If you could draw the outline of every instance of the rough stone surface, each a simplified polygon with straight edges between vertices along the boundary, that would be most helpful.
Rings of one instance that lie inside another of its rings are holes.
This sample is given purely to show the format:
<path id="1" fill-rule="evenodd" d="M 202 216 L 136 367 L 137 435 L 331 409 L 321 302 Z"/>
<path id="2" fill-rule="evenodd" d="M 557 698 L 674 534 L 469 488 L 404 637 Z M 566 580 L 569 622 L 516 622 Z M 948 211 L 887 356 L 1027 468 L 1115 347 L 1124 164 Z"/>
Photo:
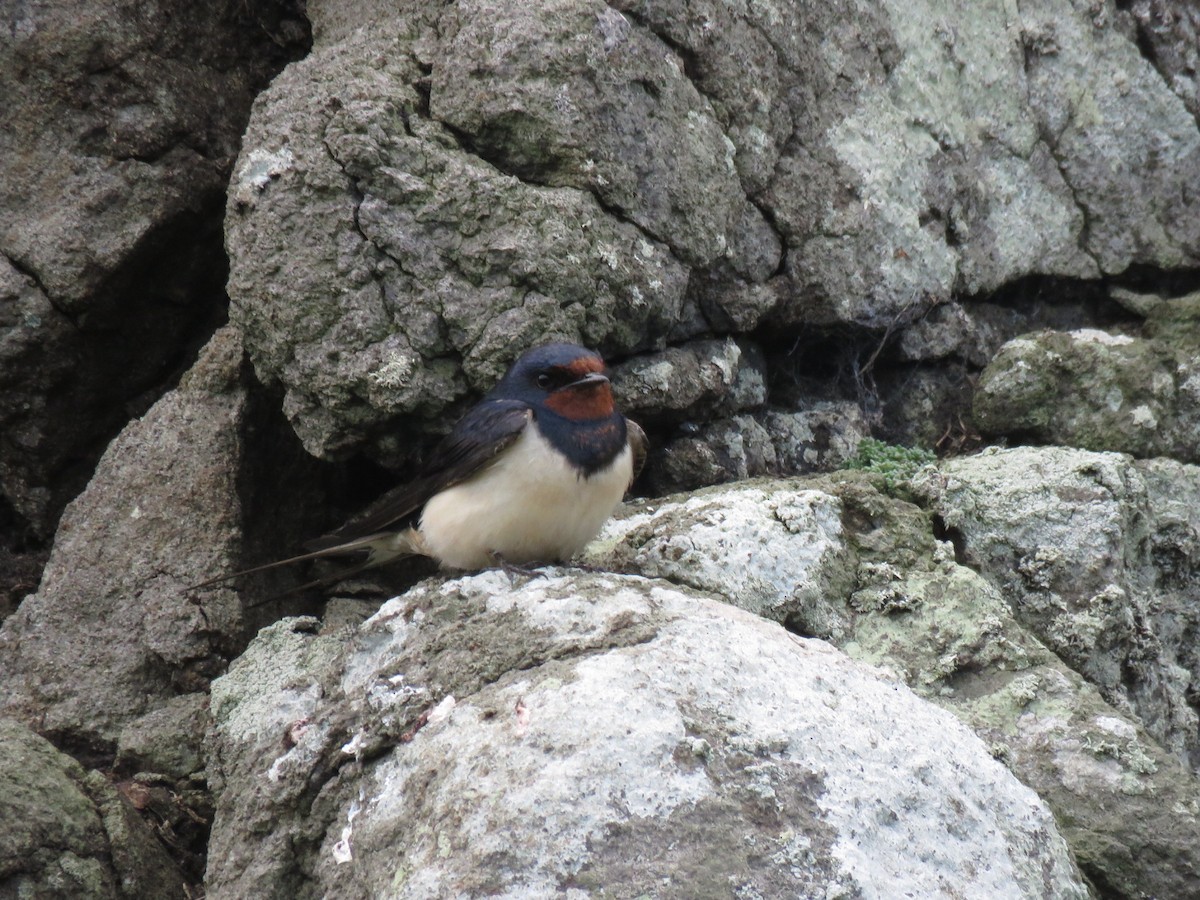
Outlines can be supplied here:
<path id="1" fill-rule="evenodd" d="M 787 624 L 810 616 L 815 608 L 847 590 L 850 584 L 841 504 L 835 496 L 795 484 L 764 481 L 757 486 L 743 485 L 713 488 L 686 496 L 632 503 L 616 521 L 610 522 L 587 556 L 617 569 L 659 578 L 721 596 L 745 610 Z"/>
<path id="2" fill-rule="evenodd" d="M 976 420 L 987 433 L 1024 435 L 1040 441 L 1097 450 L 1117 450 L 1140 456 L 1167 456 L 1187 462 L 1200 462 L 1200 343 L 1195 326 L 1200 322 L 1200 293 L 1152 304 L 1140 337 L 1091 329 L 1068 332 L 1049 331 L 1020 337 L 1005 344 L 983 373 L 975 399 Z"/>
<path id="3" fill-rule="evenodd" d="M 627 352 L 664 336 L 681 307 L 687 272 L 666 247 L 627 222 L 612 218 L 588 191 L 526 183 L 462 148 L 449 128 L 421 112 L 422 65 L 413 46 L 423 27 L 415 18 L 392 26 L 389 40 L 360 32 L 288 69 L 265 94 L 253 119 L 231 189 L 226 235 L 232 258 L 230 292 L 259 375 L 286 387 L 285 409 L 309 451 L 326 456 L 374 436 L 379 454 L 404 453 L 388 420 L 401 414 L 428 419 L 468 392 L 489 388 L 520 350 L 551 336 L 575 339 L 607 351 Z"/>
<path id="4" fill-rule="evenodd" d="M 656 449 L 644 481 L 651 493 L 659 495 L 759 476 L 832 471 L 854 456 L 861 439 L 870 433 L 860 407 L 851 402 L 810 401 L 802 402 L 802 411 L 794 412 L 778 409 L 767 409 L 707 422 L 704 426 L 685 422 L 672 438 Z"/>
<path id="5" fill-rule="evenodd" d="M 1035 788 L 1053 810 L 1090 881 L 1120 896 L 1190 896 L 1200 888 L 1200 789 L 1175 734 L 1164 736 L 1160 722 L 1144 722 L 1122 696 L 1106 702 L 1101 687 L 1086 680 L 1046 645 L 989 579 L 955 562 L 953 546 L 934 539 L 932 513 L 882 493 L 883 478 L 845 473 L 832 477 L 753 482 L 636 504 L 605 529 L 586 561 L 719 592 L 729 601 L 787 624 L 791 630 L 829 640 L 851 656 L 894 673 L 922 696 L 951 710 L 978 733 L 1023 782 Z M 1182 595 L 1164 606 L 1161 626 L 1194 634 Z M 1185 494 L 1163 512 L 1175 521 L 1164 544 L 1189 546 L 1179 521 L 1191 497 Z M 1179 578 L 1186 565 L 1177 554 L 1156 556 L 1163 578 Z M 1164 637 L 1159 669 L 1172 669 L 1171 652 L 1190 657 L 1190 638 L 1169 647 Z M 1095 565 L 1110 553 L 1109 546 L 1093 540 L 1091 560 L 1076 559 L 1077 566 Z M 1028 467 L 1013 466 L 1007 476 L 1023 486 L 1038 479 Z M 938 470 L 927 466 L 910 485 L 941 482 Z M 1070 534 L 1058 537 L 1072 547 Z"/>
<path id="6" fill-rule="evenodd" d="M 924 896 L 1087 897 L 1050 813 L 959 722 L 820 642 L 796 638 L 770 622 L 660 582 L 609 575 L 571 576 L 552 571 L 513 590 L 501 572 L 423 585 L 386 605 L 348 641 L 314 635 L 311 621 L 289 620 L 267 629 L 213 689 L 218 803 L 208 881 L 211 896 L 432 896 L 455 893 L 540 897 L 621 887 L 631 893 L 893 896 L 898 891 Z"/>
<path id="7" fill-rule="evenodd" d="M 1124 14 L 1131 16 L 1136 23 L 1136 36 L 1147 57 L 1194 118 L 1200 119 L 1200 8 L 1186 0 L 1135 0 L 1126 7 Z"/>
<path id="8" fill-rule="evenodd" d="M 176 900 L 185 895 L 183 879 L 149 828 L 137 816 L 133 809 L 98 772 L 86 772 L 80 765 L 16 721 L 0 717 L 0 896 L 17 898 L 34 897 L 65 897 L 105 900 L 115 898 Z"/>
<path id="9" fill-rule="evenodd" d="M 150 773 L 180 780 L 203 774 L 205 763 L 203 752 L 204 736 L 209 723 L 207 693 L 196 692 L 171 699 L 125 726 L 120 733 L 114 765 L 118 770 L 143 774 Z"/>
<path id="10" fill-rule="evenodd" d="M 365 444 L 386 461 L 412 454 L 396 431 L 438 430 L 468 394 L 483 389 L 522 348 L 550 336 L 575 338 L 618 356 L 696 337 L 758 328 L 848 324 L 888 330 L 918 321 L 954 296 L 986 294 L 1027 276 L 1089 279 L 1139 266 L 1184 267 L 1200 259 L 1200 218 L 1190 186 L 1200 180 L 1200 134 L 1182 102 L 1139 54 L 1127 15 L 1069 0 L 974 4 L 968 22 L 954 5 L 848 2 L 810 7 L 796 4 L 558 0 L 547 9 L 483 0 L 439 8 L 402 3 L 380 27 L 381 11 L 310 4 L 317 42 L 312 56 L 285 72 L 259 102 L 231 188 L 226 238 L 233 262 L 231 292 L 259 374 L 285 389 L 287 412 L 310 452 L 333 457 Z M 953 352 L 979 365 L 991 340 L 947 306 L 901 346 L 910 359 L 932 360 Z"/>
<path id="11" fill-rule="evenodd" d="M 210 330 L 220 313 L 224 272 L 219 216 L 225 185 L 255 93 L 305 42 L 303 23 L 286 5 L 253 1 L 219 8 L 167 0 L 105 0 L 87 3 L 7 4 L 2 17 L 6 38 L 0 45 L 0 241 L 0 494 L 26 525 L 47 539 L 64 504 L 82 488 L 104 445 L 130 417 L 129 404 L 144 412 L 143 394 L 168 382 L 198 331 Z"/>
<path id="12" fill-rule="evenodd" d="M 748 341 L 739 342 L 727 339 L 697 341 L 656 353 L 643 354 L 613 368 L 612 374 L 615 390 L 623 412 L 637 421 L 674 422 L 691 419 L 701 421 L 732 412 L 762 406 L 767 399 L 765 361 L 757 346 Z"/>
<path id="13" fill-rule="evenodd" d="M 165 396 L 142 419 L 132 422 L 106 452 L 87 491 L 67 508 L 40 586 L 0 628 L 0 679 L 5 683 L 2 708 L 86 753 L 109 759 L 124 726 L 181 694 L 206 689 L 208 679 L 222 671 L 241 634 L 240 604 L 229 589 L 215 589 L 194 603 L 184 588 L 220 572 L 234 554 L 241 534 L 237 485 L 246 397 L 239 382 L 243 350 L 234 330 L 219 331 L 178 389 Z"/>
<path id="14" fill-rule="evenodd" d="M 957 535 L 966 562 L 981 571 L 1002 591 L 1019 620 L 1119 708 L 1135 713 L 1162 745 L 1193 765 L 1200 765 L 1197 706 L 1193 685 L 1200 683 L 1194 639 L 1200 631 L 1200 611 L 1195 604 L 1189 567 L 1196 554 L 1200 518 L 1187 502 L 1200 494 L 1200 469 L 1166 461 L 1135 464 L 1128 456 L 1058 448 L 1017 448 L 946 461 L 924 485 L 945 525 Z"/>

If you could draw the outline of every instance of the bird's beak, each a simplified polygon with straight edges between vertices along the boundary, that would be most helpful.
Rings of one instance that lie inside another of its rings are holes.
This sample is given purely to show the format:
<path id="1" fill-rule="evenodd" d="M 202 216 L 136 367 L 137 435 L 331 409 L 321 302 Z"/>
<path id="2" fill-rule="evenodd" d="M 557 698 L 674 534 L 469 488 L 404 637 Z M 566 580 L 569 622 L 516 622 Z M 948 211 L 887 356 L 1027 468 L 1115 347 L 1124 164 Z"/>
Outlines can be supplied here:
<path id="1" fill-rule="evenodd" d="M 607 376 L 601 373 L 592 372 L 577 380 L 566 385 L 564 389 L 575 389 L 586 388 L 602 384 L 608 384 L 609 380 Z"/>

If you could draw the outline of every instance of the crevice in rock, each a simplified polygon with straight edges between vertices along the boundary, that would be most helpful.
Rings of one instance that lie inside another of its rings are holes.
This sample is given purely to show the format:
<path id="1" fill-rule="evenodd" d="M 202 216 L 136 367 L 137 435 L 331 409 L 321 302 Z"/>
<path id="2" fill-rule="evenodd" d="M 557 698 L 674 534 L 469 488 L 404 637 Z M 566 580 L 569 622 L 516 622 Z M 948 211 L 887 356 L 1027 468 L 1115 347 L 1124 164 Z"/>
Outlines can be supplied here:
<path id="1" fill-rule="evenodd" d="M 747 201 L 757 209 L 769 226 L 780 245 L 781 251 L 777 265 L 764 282 L 775 278 L 784 277 L 787 273 L 787 263 L 790 247 L 774 210 L 770 205 L 757 196 L 746 194 Z"/>
<path id="2" fill-rule="evenodd" d="M 965 538 L 959 529 L 949 526 L 941 515 L 934 510 L 931 517 L 932 534 L 937 540 L 950 543 L 954 550 L 955 563 L 968 568 L 973 568 L 968 561 Z M 921 506 L 926 509 L 932 511 L 931 507 L 922 502 Z"/>
<path id="3" fill-rule="evenodd" d="M 245 450 L 237 477 L 237 491 L 242 507 L 242 558 L 234 563 L 236 567 L 253 567 L 303 553 L 305 542 L 327 533 L 361 511 L 396 483 L 397 476 L 361 456 L 339 462 L 323 461 L 309 455 L 282 413 L 282 397 L 258 383 L 247 361 L 243 376 L 249 399 L 243 430 Z M 329 591 L 295 589 L 315 577 L 310 564 L 296 564 L 242 576 L 233 583 L 245 598 L 276 598 L 244 609 L 243 638 L 239 652 L 260 628 L 286 615 L 319 615 L 323 611 Z M 395 589 L 410 587 L 416 580 L 409 565 L 398 563 L 375 571 L 389 597 Z"/>
<path id="4" fill-rule="evenodd" d="M 24 598 L 36 591 L 41 579 L 41 574 L 49 557 L 50 545 L 48 541 L 39 539 L 5 499 L 0 495 L 0 625 L 16 610 Z"/>
<path id="5" fill-rule="evenodd" d="M 1117 12 L 1124 14 L 1133 31 L 1132 40 L 1141 56 L 1159 76 L 1167 90 L 1176 92 L 1169 71 L 1169 66 L 1165 64 L 1153 37 L 1151 20 L 1156 14 L 1163 14 L 1165 4 L 1149 3 L 1136 0 L 1116 0 L 1115 5 Z M 1185 10 L 1187 4 L 1181 4 Z M 1162 24 L 1161 19 L 1157 24 Z"/>
<path id="6" fill-rule="evenodd" d="M 608 3 L 608 8 L 616 12 L 659 40 L 663 44 L 676 56 L 680 64 L 680 70 L 699 95 L 703 97 L 715 111 L 716 107 L 712 100 L 702 88 L 700 84 L 702 79 L 699 73 L 700 66 L 698 54 L 691 48 L 667 34 L 664 30 L 655 28 L 646 17 L 638 14 L 631 8 L 620 9 Z M 722 123 L 724 129 L 729 123 Z"/>
<path id="7" fill-rule="evenodd" d="M 1166 269 L 1146 264 L 1130 265 L 1124 272 L 1106 278 L 1108 284 L 1143 293 L 1156 294 L 1165 298 L 1174 298 L 1200 291 L 1200 268 L 1188 267 L 1173 269 Z"/>
<path id="8" fill-rule="evenodd" d="M 432 121 L 433 117 L 431 111 L 432 72 L 433 68 L 431 64 L 423 63 L 417 63 L 423 76 L 411 85 L 419 97 L 419 105 L 416 110 L 419 115 Z M 408 126 L 407 117 L 405 117 L 406 128 Z"/>
<path id="9" fill-rule="evenodd" d="M 990 292 L 960 297 L 964 305 L 985 302 L 1010 310 L 1016 315 L 1003 334 L 1005 340 L 1019 333 L 1041 329 L 1066 330 L 1088 327 L 1103 327 L 1134 322 L 1138 320 L 1108 296 L 1108 286 L 1106 280 L 1089 280 L 1048 275 L 1035 274 L 1016 279 Z"/>
<path id="10" fill-rule="evenodd" d="M 35 447 L 13 457 L 10 464 L 26 468 L 25 484 L 47 488 L 48 495 L 29 523 L 42 539 L 50 537 L 64 506 L 85 487 L 104 449 L 131 418 L 141 415 L 161 396 L 174 387 L 217 327 L 226 320 L 225 280 L 227 269 L 221 230 L 222 196 L 214 195 L 146 235 L 118 268 L 100 285 L 76 320 L 76 327 L 52 349 L 63 363 L 63 372 L 45 376 L 48 382 L 35 388 L 41 396 Z M 13 410 L 9 417 L 14 422 L 23 422 L 21 410 Z"/>

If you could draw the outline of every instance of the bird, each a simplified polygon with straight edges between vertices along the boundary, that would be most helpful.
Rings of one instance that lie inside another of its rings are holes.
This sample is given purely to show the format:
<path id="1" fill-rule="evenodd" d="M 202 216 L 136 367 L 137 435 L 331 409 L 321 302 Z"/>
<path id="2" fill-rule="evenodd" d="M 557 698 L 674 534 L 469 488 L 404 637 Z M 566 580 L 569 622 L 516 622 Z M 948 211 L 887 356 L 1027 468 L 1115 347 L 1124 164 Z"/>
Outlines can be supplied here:
<path id="1" fill-rule="evenodd" d="M 205 581 L 198 588 L 268 569 L 317 558 L 359 555 L 358 564 L 332 578 L 310 582 L 297 590 L 319 585 L 410 555 L 431 557 L 444 570 L 479 570 L 496 566 L 519 568 L 532 564 L 567 563 L 598 535 L 644 466 L 647 444 L 644 430 L 617 410 L 605 363 L 599 354 L 576 344 L 555 342 L 523 352 L 494 387 L 454 425 L 413 481 L 390 492 L 371 511 L 307 545 L 310 552 Z"/>

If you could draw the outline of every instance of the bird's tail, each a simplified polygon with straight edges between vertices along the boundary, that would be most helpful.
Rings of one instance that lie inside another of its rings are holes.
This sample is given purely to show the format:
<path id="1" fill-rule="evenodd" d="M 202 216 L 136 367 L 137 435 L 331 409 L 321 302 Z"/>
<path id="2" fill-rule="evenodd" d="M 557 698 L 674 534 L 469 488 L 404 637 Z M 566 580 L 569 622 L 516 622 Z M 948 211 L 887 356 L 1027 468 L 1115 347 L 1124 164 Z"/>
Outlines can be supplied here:
<path id="1" fill-rule="evenodd" d="M 189 587 L 188 591 L 199 590 L 240 577 L 265 571 L 309 560 L 360 554 L 366 554 L 357 564 L 332 576 L 315 580 L 293 589 L 289 593 L 331 583 L 366 569 L 382 565 L 403 557 L 415 555 L 428 555 L 420 534 L 413 528 L 407 528 L 400 531 L 381 532 L 295 556 L 216 577 Z"/>

